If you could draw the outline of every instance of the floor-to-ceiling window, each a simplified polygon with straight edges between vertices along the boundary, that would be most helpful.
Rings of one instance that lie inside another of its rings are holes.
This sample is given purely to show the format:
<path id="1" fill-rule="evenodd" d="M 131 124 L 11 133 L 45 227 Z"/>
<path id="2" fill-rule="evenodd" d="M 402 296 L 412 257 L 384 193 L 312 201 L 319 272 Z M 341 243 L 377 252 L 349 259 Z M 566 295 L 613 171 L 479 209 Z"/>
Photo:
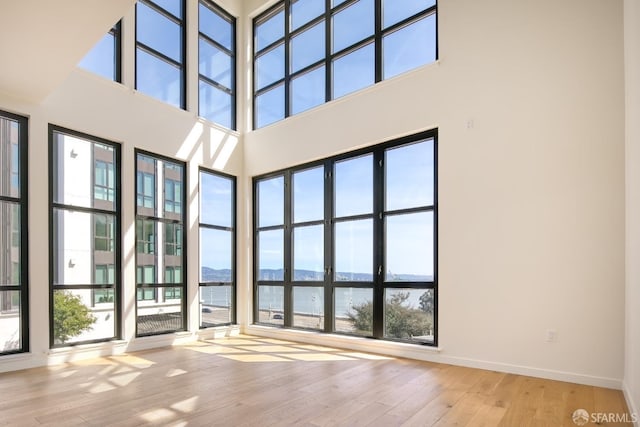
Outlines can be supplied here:
<path id="1" fill-rule="evenodd" d="M 213 3 L 207 0 L 199 0 L 199 47 L 198 51 L 199 61 L 199 115 L 207 119 L 230 129 L 236 129 L 236 49 L 235 18 Z"/>
<path id="2" fill-rule="evenodd" d="M 121 214 L 120 193 L 120 146 L 107 140 L 50 125 L 50 272 L 51 282 L 50 305 L 50 345 L 57 346 L 107 340 L 120 337 L 121 305 L 121 259 L 120 218 Z"/>
<path id="3" fill-rule="evenodd" d="M 186 329 L 186 236 L 185 232 L 186 204 L 185 186 L 186 180 L 185 163 L 146 152 L 136 151 L 136 317 L 137 336 L 159 334 Z"/>
<path id="4" fill-rule="evenodd" d="M 335 0 L 331 1 L 313 0 L 282 0 L 254 19 L 253 50 L 253 62 L 254 128 L 259 128 L 429 63 L 437 60 L 437 0 Z"/>
<path id="5" fill-rule="evenodd" d="M 27 181 L 27 118 L 0 111 L 0 355 L 29 351 L 28 318 L 28 255 L 27 198 L 28 194 Z"/>
<path id="6" fill-rule="evenodd" d="M 185 0 L 139 0 L 136 5 L 136 89 L 159 100 L 182 109 L 186 109 L 186 43 Z"/>
<path id="7" fill-rule="evenodd" d="M 200 328 L 236 323 L 236 264 L 235 260 L 236 246 L 236 181 L 234 177 L 201 168 L 199 176 L 200 211 L 199 230 L 199 251 L 200 269 L 199 288 L 200 310 L 201 314 Z"/>
<path id="8" fill-rule="evenodd" d="M 348 154 L 254 178 L 255 227 L 254 248 L 254 321 L 258 323 L 436 345 L 437 341 L 437 162 L 436 131 L 427 131 Z"/>

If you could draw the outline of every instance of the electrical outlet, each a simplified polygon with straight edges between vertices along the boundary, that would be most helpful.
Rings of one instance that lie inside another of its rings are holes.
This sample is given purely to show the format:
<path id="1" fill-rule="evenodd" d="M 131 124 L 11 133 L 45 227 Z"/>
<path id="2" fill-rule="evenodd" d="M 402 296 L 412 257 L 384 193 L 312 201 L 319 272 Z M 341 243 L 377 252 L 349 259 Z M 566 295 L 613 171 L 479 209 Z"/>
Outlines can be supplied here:
<path id="1" fill-rule="evenodd" d="M 557 340 L 557 331 L 554 329 L 548 329 L 546 332 L 546 342 L 556 342 Z"/>

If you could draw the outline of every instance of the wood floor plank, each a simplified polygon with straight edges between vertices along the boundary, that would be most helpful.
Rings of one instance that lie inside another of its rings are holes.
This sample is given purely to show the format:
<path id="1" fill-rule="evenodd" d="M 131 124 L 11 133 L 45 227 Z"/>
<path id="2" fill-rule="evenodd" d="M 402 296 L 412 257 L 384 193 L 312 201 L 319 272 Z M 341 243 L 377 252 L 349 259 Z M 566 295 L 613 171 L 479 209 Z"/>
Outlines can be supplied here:
<path id="1" fill-rule="evenodd" d="M 239 336 L 60 365 L 0 374 L 0 426 L 107 426 L 121 427 L 144 426 L 303 426 L 314 427 L 357 426 L 562 426 L 573 426 L 571 414 L 581 407 L 590 412 L 623 413 L 628 410 L 620 391 L 448 365 L 371 355 L 321 346 L 247 336 Z"/>

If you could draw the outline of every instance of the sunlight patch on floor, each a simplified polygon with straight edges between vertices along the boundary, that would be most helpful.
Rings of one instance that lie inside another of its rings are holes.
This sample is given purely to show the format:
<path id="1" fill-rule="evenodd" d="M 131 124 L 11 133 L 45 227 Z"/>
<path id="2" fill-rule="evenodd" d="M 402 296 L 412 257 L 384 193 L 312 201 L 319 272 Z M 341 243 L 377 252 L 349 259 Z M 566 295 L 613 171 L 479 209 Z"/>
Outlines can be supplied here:
<path id="1" fill-rule="evenodd" d="M 193 412 L 196 408 L 198 400 L 199 400 L 199 396 L 193 396 L 193 397 L 177 402 L 171 405 L 170 408 L 183 413 L 189 413 Z"/>
<path id="2" fill-rule="evenodd" d="M 186 371 L 181 369 L 177 369 L 173 368 L 174 369 L 170 369 L 165 376 L 168 377 L 173 377 L 185 374 L 188 372 Z"/>
<path id="3" fill-rule="evenodd" d="M 253 362 L 251 363 L 260 362 L 290 362 L 291 360 L 276 355 L 264 354 L 248 354 L 244 355 L 222 355 L 220 356 L 237 361 L 242 362 Z"/>
<path id="4" fill-rule="evenodd" d="M 208 339 L 197 343 L 184 345 L 185 348 L 199 352 L 213 354 L 236 361 L 245 362 L 287 362 L 304 361 L 315 362 L 338 361 L 371 360 L 390 360 L 392 357 L 371 354 L 354 351 L 347 351 L 326 346 L 300 343 L 278 339 L 242 335 L 232 338 Z"/>

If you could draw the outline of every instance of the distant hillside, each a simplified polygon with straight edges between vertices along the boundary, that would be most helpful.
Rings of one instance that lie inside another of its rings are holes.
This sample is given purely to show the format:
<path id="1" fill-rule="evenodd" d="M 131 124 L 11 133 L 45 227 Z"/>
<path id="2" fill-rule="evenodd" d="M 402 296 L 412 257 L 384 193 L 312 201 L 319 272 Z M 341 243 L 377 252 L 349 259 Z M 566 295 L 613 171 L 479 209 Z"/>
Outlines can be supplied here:
<path id="1" fill-rule="evenodd" d="M 324 273 L 316 271 L 295 269 L 293 281 L 324 281 Z M 339 281 L 356 281 L 369 282 L 373 281 L 373 274 L 359 273 L 338 272 L 335 277 Z M 432 276 L 405 274 L 391 274 L 391 281 L 412 282 L 418 282 L 433 281 Z M 272 280 L 279 281 L 283 280 L 284 274 L 284 269 L 261 269 L 259 273 L 259 280 Z"/>
<path id="2" fill-rule="evenodd" d="M 214 269 L 207 267 L 202 267 L 202 282 L 231 282 L 231 269 Z M 294 273 L 293 281 L 324 281 L 324 272 L 298 269 Z M 364 273 L 358 273 L 338 272 L 335 277 L 339 281 L 347 281 L 370 282 L 373 280 L 373 275 Z M 389 281 L 410 282 L 424 282 L 432 281 L 432 276 L 405 274 L 392 274 Z M 274 281 L 282 281 L 284 277 L 284 269 L 261 269 L 259 275 L 259 280 Z"/>
<path id="3" fill-rule="evenodd" d="M 214 269 L 207 267 L 202 267 L 202 282 L 231 282 L 231 269 Z"/>

